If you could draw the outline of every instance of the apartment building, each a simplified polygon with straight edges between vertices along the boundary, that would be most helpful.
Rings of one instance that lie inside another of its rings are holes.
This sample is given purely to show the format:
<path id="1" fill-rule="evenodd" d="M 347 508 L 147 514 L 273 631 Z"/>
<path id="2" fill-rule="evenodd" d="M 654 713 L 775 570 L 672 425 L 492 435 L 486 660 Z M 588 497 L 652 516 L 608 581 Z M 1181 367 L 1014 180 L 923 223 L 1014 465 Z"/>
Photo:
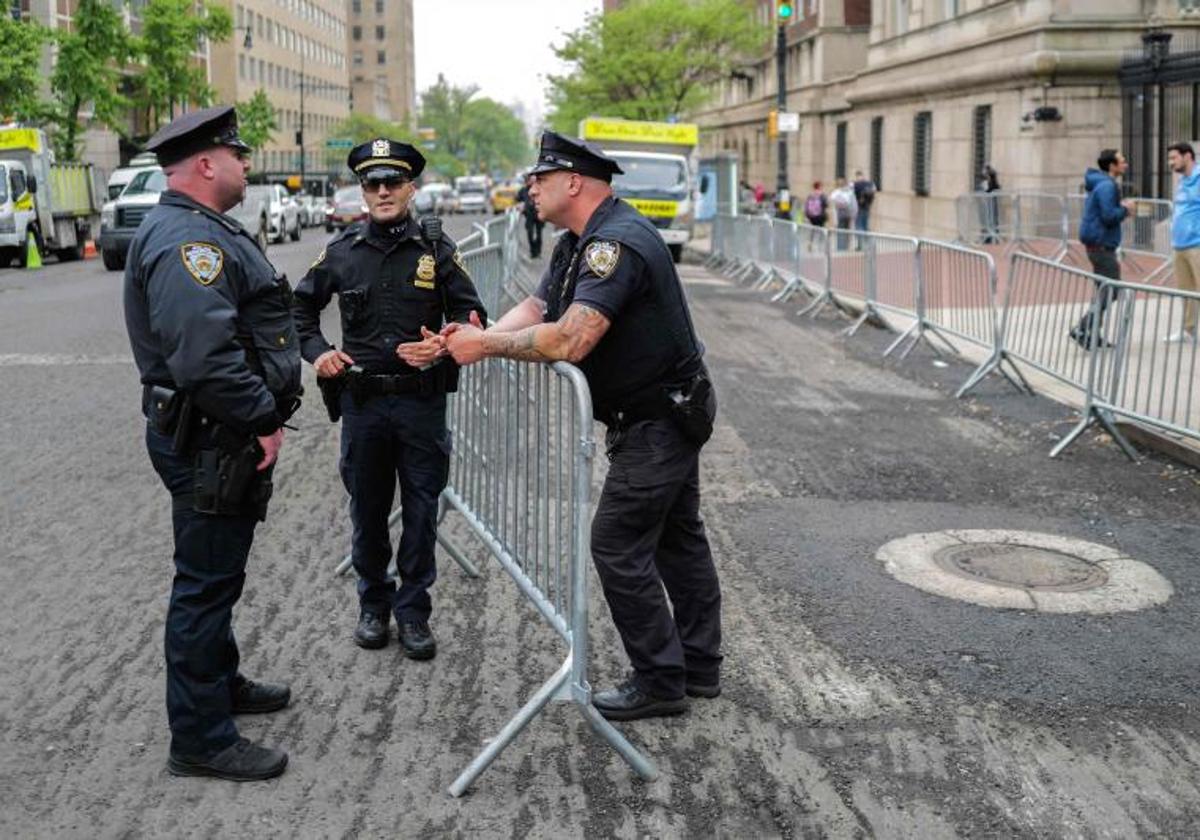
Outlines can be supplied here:
<path id="1" fill-rule="evenodd" d="M 995 166 L 1004 189 L 1062 191 L 1075 189 L 1100 148 L 1122 146 L 1124 111 L 1120 75 L 1123 62 L 1143 50 L 1142 37 L 1156 27 L 1183 33 L 1196 24 L 1191 0 L 798 0 L 794 20 L 787 28 L 787 110 L 800 113 L 800 131 L 788 135 L 789 185 L 799 201 L 817 179 L 827 183 L 862 168 L 879 186 L 871 227 L 945 237 L 955 234 L 955 197 L 977 187 L 984 164 Z M 777 163 L 776 142 L 767 137 L 767 112 L 777 106 L 774 42 L 757 60 L 748 62 L 715 90 L 712 102 L 691 117 L 702 125 L 701 152 L 729 151 L 738 155 L 742 179 L 774 189 Z M 754 7 L 762 22 L 774 24 L 775 2 L 759 0 Z"/>
<path id="2" fill-rule="evenodd" d="M 372 115 L 384 120 L 409 125 L 414 123 L 416 112 L 415 55 L 413 35 L 413 0 L 347 0 L 348 35 L 346 49 L 349 60 L 354 111 Z"/>

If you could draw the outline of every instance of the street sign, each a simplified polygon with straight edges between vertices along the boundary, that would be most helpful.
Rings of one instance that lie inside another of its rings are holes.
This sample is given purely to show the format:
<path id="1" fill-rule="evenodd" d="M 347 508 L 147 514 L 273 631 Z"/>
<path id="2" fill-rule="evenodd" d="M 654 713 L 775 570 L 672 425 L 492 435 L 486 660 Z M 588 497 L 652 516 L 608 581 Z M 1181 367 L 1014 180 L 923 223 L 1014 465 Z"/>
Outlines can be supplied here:
<path id="1" fill-rule="evenodd" d="M 779 132 L 794 132 L 799 131 L 799 114 L 795 112 L 779 112 L 777 119 L 777 127 Z"/>
<path id="2" fill-rule="evenodd" d="M 353 148 L 355 144 L 352 139 L 344 138 L 327 138 L 325 142 L 326 149 L 331 149 L 348 150 Z"/>

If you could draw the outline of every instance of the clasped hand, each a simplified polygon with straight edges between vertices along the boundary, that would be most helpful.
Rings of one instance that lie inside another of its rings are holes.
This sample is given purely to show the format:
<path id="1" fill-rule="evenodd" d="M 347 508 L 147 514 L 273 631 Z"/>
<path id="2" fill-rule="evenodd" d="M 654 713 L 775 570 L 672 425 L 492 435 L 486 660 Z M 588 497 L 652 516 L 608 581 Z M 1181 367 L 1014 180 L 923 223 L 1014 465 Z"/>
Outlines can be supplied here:
<path id="1" fill-rule="evenodd" d="M 480 361 L 483 357 L 482 339 L 483 335 L 483 326 L 477 312 L 471 311 L 469 318 L 469 324 L 451 323 L 444 326 L 440 335 L 444 342 L 446 350 L 458 365 L 467 365 Z"/>
<path id="2" fill-rule="evenodd" d="M 408 342 L 398 345 L 396 352 L 399 357 L 408 364 L 415 367 L 426 367 L 444 356 L 451 355 L 458 364 L 467 364 L 479 360 L 481 355 L 470 356 L 465 352 L 467 336 L 475 337 L 482 334 L 482 325 L 477 312 L 471 312 L 469 317 L 470 323 L 465 325 L 457 322 L 448 323 L 436 334 L 422 326 L 421 331 L 422 340 L 417 342 Z"/>

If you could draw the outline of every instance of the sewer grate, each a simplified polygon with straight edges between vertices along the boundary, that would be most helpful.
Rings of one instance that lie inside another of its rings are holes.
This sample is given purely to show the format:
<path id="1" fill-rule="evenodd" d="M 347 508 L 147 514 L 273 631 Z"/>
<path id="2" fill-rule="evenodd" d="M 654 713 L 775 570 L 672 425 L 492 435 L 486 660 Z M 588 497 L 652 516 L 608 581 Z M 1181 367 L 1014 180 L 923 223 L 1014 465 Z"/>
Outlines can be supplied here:
<path id="1" fill-rule="evenodd" d="M 1110 579 L 1104 569 L 1079 557 L 1067 553 L 1034 546 L 1006 543 L 968 543 L 942 547 L 933 553 L 934 562 L 945 571 L 973 580 L 997 586 L 1034 591 L 1061 592 L 1078 592 L 1102 586 Z"/>

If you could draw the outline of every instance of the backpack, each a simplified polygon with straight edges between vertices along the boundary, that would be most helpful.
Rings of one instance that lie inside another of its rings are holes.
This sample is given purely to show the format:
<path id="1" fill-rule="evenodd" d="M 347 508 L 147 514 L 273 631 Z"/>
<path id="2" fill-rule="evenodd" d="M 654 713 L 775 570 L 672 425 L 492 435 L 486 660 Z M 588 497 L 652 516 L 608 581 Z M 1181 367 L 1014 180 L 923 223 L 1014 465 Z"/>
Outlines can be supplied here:
<path id="1" fill-rule="evenodd" d="M 849 215 L 854 207 L 854 202 L 852 190 L 847 189 L 839 189 L 833 193 L 833 202 L 837 210 L 844 215 Z"/>
<path id="2" fill-rule="evenodd" d="M 825 214 L 825 206 L 821 195 L 814 192 L 807 197 L 804 207 L 806 216 L 810 218 L 819 218 Z"/>
<path id="3" fill-rule="evenodd" d="M 874 181 L 866 180 L 862 182 L 858 182 L 862 185 L 857 195 L 860 206 L 870 208 L 876 193 L 876 189 Z"/>

